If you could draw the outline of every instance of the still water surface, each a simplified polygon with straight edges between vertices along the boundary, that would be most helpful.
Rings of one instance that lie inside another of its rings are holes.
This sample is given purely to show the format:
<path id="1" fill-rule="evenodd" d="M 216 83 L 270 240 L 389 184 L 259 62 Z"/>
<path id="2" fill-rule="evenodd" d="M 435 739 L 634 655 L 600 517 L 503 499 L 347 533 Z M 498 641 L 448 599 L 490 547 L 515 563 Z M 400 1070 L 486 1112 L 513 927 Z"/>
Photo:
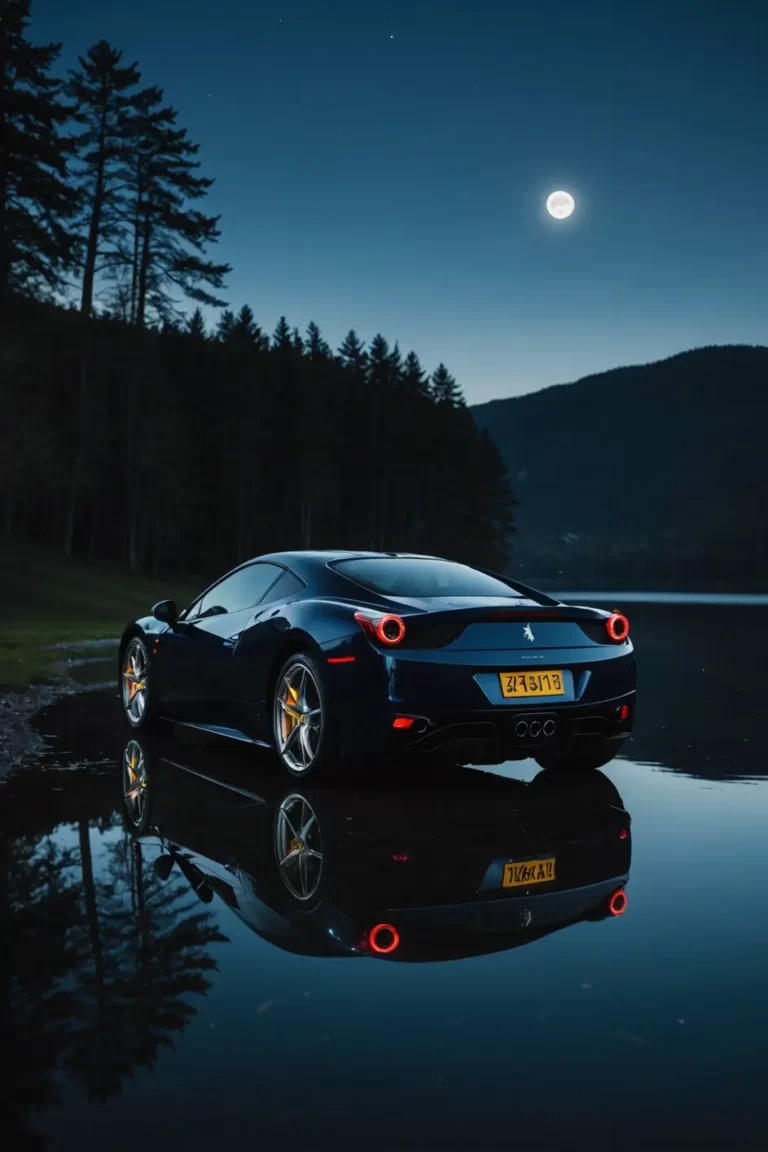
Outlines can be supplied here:
<path id="1" fill-rule="evenodd" d="M 67 701 L 42 717 L 52 750 L 42 767 L 17 774 L 2 790 L 2 895 L 7 1068 L 2 1088 L 10 1146 L 59 1149 L 242 1146 L 274 1148 L 756 1149 L 768 1146 L 762 1084 L 768 1063 L 766 876 L 768 872 L 768 775 L 762 742 L 766 713 L 760 681 L 768 618 L 765 610 L 659 606 L 632 613 L 641 680 L 636 733 L 625 757 L 585 780 L 552 779 L 531 761 L 447 773 L 295 787 L 242 747 L 169 737 L 132 743 L 109 694 Z M 508 861 L 552 860 L 556 878 L 540 886 L 502 889 Z M 399 935 L 380 934 L 381 954 L 370 948 L 374 924 L 390 923 Z M 301 865 L 280 865 L 298 838 L 306 851 Z M 626 889 L 624 914 L 610 915 L 610 896 Z M 148 785 L 137 793 L 131 773 Z"/>

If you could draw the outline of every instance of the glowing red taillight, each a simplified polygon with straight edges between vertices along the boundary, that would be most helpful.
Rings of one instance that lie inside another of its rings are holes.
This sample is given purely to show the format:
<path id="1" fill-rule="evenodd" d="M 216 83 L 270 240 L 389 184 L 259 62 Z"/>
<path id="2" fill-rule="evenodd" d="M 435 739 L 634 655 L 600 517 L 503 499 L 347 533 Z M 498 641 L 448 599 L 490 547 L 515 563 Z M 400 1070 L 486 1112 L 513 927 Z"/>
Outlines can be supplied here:
<path id="1" fill-rule="evenodd" d="M 396 716 L 393 721 L 392 727 L 395 729 L 410 729 L 415 722 L 415 718 L 406 716 Z"/>
<path id="2" fill-rule="evenodd" d="M 398 645 L 405 636 L 405 624 L 401 617 L 393 614 L 387 614 L 380 616 L 371 615 L 364 612 L 355 612 L 355 618 L 367 634 L 381 643 L 390 646 Z"/>
<path id="3" fill-rule="evenodd" d="M 369 941 L 371 949 L 378 954 L 385 955 L 395 951 L 399 945 L 400 941 L 399 934 L 394 926 L 384 923 L 375 926 L 369 933 Z"/>
<path id="4" fill-rule="evenodd" d="M 610 639 L 615 642 L 622 642 L 627 638 L 630 628 L 629 622 L 627 617 L 620 613 L 613 613 L 605 619 L 606 630 Z"/>
<path id="5" fill-rule="evenodd" d="M 618 889 L 611 897 L 609 903 L 609 911 L 614 916 L 619 916 L 623 914 L 627 905 L 627 896 L 623 889 Z"/>

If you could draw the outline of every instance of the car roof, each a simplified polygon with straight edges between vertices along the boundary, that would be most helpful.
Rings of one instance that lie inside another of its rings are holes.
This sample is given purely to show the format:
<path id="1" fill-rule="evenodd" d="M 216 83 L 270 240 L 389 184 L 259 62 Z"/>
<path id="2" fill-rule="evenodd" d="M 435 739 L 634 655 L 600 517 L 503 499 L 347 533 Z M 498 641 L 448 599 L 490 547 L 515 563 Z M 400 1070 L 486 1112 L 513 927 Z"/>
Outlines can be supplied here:
<path id="1" fill-rule="evenodd" d="M 314 560 L 326 563 L 331 560 L 353 558 L 376 558 L 380 557 L 395 558 L 421 558 L 440 559 L 431 555 L 406 552 L 358 550 L 342 550 L 326 549 L 324 550 L 297 550 L 268 554 L 253 558 L 254 560 L 271 561 L 281 561 L 287 562 L 292 559 L 303 559 Z"/>
<path id="2" fill-rule="evenodd" d="M 441 559 L 437 557 L 414 553 L 359 550 L 328 550 L 297 550 L 267 554 L 253 558 L 245 563 L 252 563 L 258 561 L 282 564 L 300 575 L 324 568 L 332 561 L 352 559 L 383 558 L 402 558 Z"/>

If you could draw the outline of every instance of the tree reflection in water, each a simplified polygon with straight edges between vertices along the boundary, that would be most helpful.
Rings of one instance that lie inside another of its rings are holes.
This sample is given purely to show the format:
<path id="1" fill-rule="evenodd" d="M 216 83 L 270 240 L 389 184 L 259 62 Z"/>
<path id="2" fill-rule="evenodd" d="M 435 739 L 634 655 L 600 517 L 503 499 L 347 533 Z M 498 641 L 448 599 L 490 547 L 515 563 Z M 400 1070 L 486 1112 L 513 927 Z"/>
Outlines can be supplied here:
<path id="1" fill-rule="evenodd" d="M 200 905 L 179 872 L 163 880 L 145 858 L 141 845 L 129 834 L 102 822 L 94 838 L 94 821 L 80 819 L 75 830 L 63 825 L 43 837 L 3 837 L 0 890 L 4 967 L 2 990 L 6 1048 L 13 1056 L 3 1082 L 2 1101 L 11 1120 L 11 1147 L 43 1147 L 44 1140 L 30 1129 L 30 1114 L 59 1104 L 59 1077 L 63 1072 L 81 1085 L 90 1099 L 103 1100 L 120 1092 L 124 1081 L 139 1068 L 152 1068 L 161 1047 L 173 1047 L 173 1038 L 197 1014 L 191 994 L 204 995 L 213 987 L 209 975 L 217 966 L 208 946 L 228 940 L 217 929 L 211 913 Z"/>

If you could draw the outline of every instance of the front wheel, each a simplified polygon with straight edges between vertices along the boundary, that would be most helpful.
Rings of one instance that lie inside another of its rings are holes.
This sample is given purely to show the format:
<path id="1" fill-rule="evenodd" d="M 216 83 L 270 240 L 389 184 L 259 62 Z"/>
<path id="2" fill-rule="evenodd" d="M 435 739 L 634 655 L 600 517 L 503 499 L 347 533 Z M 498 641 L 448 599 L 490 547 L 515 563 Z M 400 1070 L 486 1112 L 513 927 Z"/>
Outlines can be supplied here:
<path id="1" fill-rule="evenodd" d="M 601 768 L 613 760 L 618 753 L 621 745 L 619 741 L 597 738 L 577 737 L 568 750 L 543 752 L 535 758 L 538 765 L 544 769 L 558 769 L 577 771 Z"/>
<path id="2" fill-rule="evenodd" d="M 295 778 L 303 778 L 322 769 L 326 772 L 338 758 L 338 742 L 330 704 L 320 671 L 311 655 L 300 653 L 290 657 L 279 671 L 275 686 L 273 704 L 273 732 L 276 750 L 283 767 Z"/>
<path id="3" fill-rule="evenodd" d="M 120 686 L 123 709 L 128 722 L 133 728 L 148 727 L 156 720 L 155 700 L 151 692 L 149 658 L 146 646 L 140 637 L 135 636 L 127 643 L 120 666 L 121 682 Z"/>

